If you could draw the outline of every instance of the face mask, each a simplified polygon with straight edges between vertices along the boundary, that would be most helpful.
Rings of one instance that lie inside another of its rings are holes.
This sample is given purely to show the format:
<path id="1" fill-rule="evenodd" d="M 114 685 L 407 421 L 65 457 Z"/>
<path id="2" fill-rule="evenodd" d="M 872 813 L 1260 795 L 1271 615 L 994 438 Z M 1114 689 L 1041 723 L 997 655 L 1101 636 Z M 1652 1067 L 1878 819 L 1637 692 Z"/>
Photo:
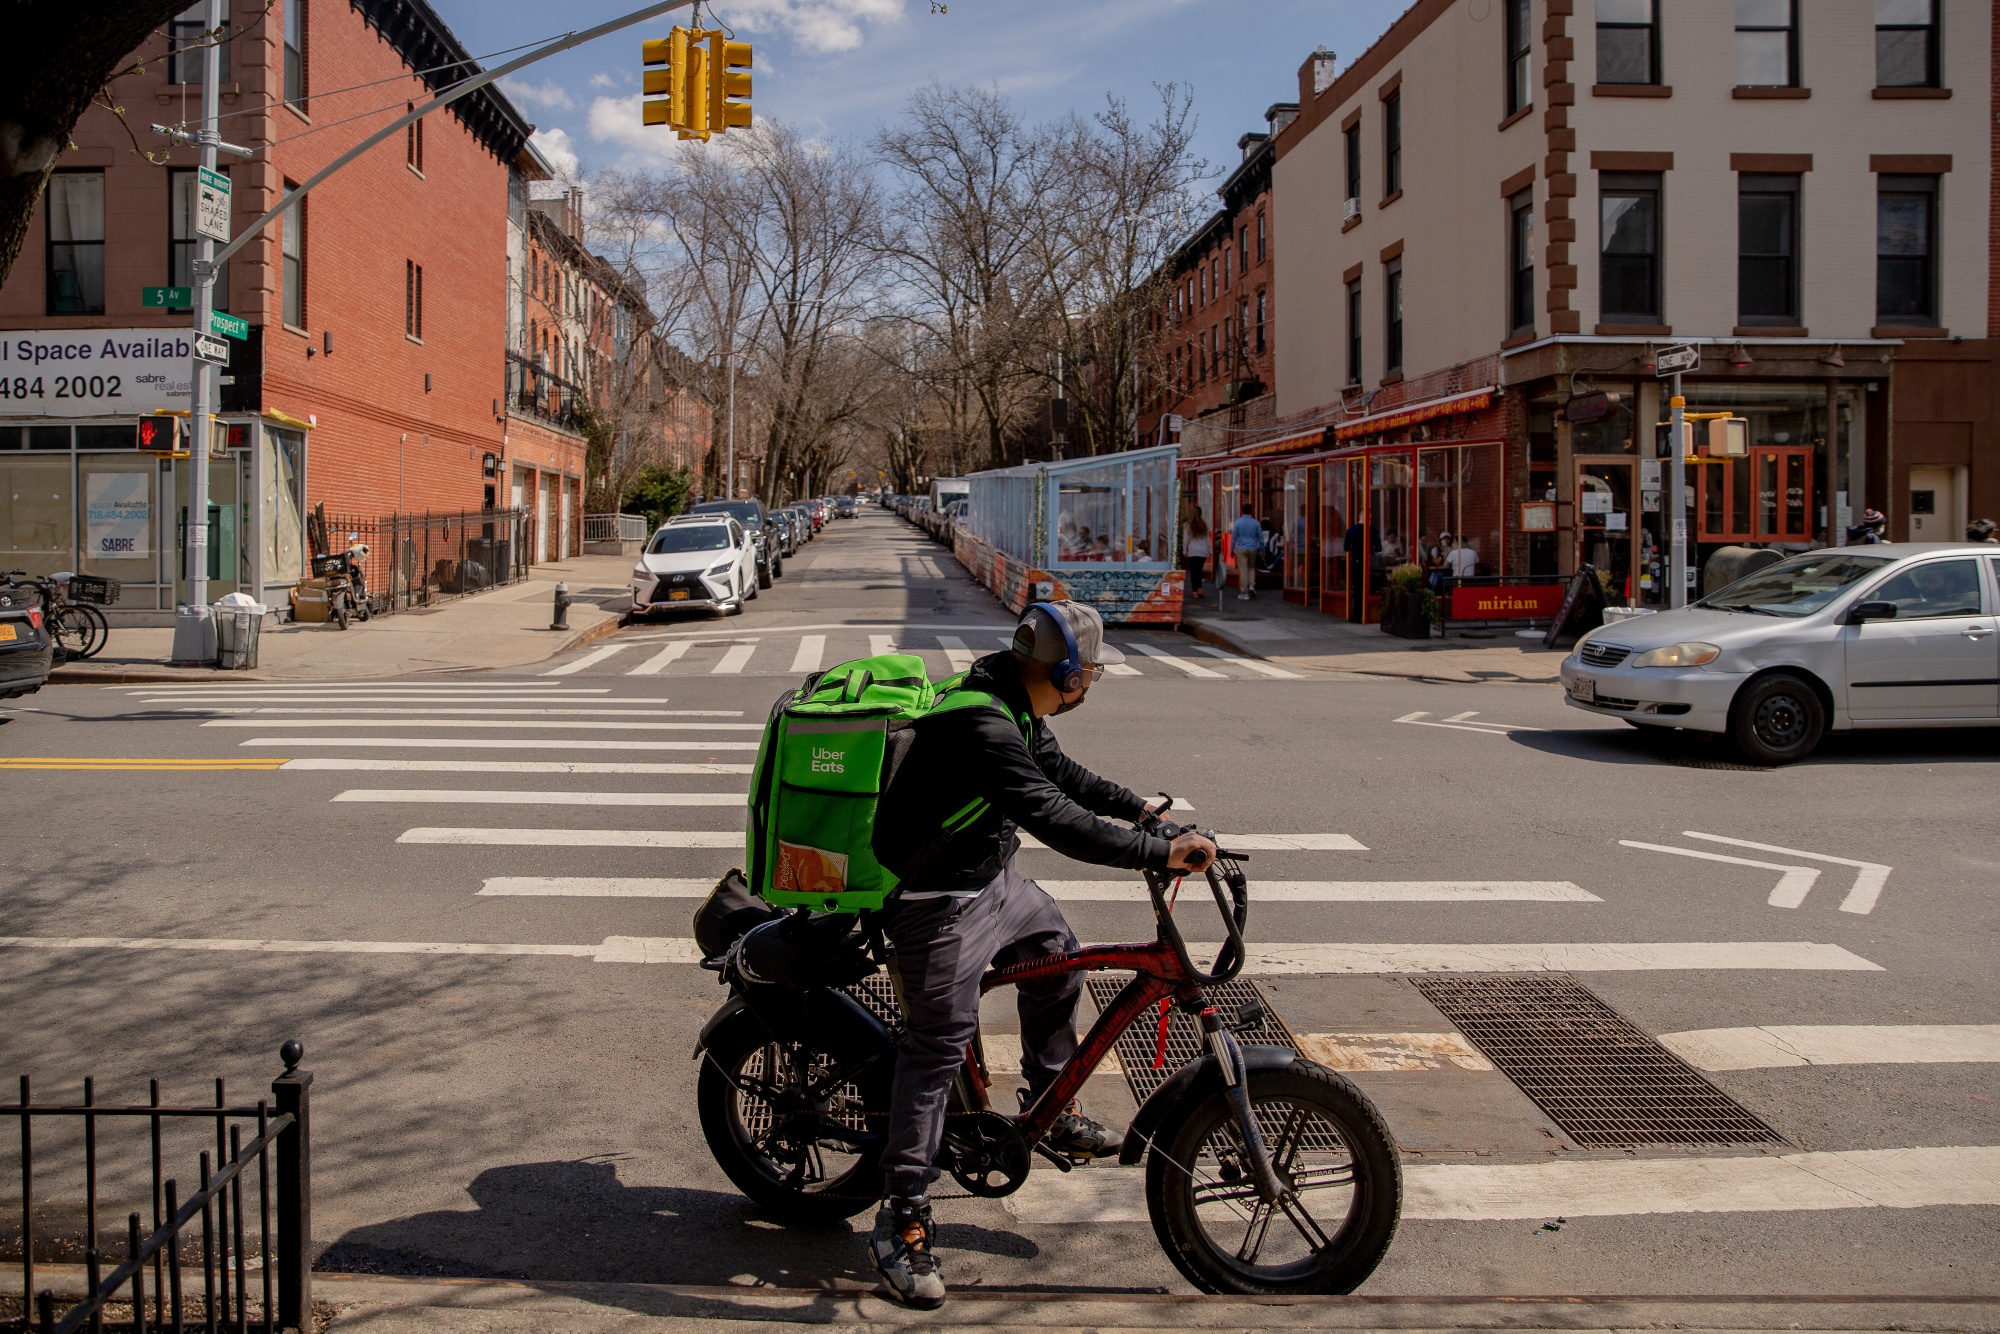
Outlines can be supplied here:
<path id="1" fill-rule="evenodd" d="M 1066 699 L 1053 711 L 1053 715 L 1060 715 L 1071 711 L 1081 706 L 1087 696 L 1087 689 L 1079 694 L 1074 700 Z"/>

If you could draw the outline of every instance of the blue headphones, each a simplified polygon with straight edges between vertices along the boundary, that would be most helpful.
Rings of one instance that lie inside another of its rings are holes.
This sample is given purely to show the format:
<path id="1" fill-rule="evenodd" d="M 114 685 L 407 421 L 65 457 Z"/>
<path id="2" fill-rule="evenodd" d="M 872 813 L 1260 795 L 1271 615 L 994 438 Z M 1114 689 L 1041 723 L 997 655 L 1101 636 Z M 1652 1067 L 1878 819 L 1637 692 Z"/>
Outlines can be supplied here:
<path id="1" fill-rule="evenodd" d="M 1030 606 L 1024 614 L 1024 622 L 1028 613 L 1039 610 L 1057 627 L 1064 644 L 1064 655 L 1050 666 L 1051 683 L 1063 695 L 1082 688 L 1086 684 L 1085 669 L 1077 642 L 1066 617 L 1048 603 L 1038 602 Z"/>

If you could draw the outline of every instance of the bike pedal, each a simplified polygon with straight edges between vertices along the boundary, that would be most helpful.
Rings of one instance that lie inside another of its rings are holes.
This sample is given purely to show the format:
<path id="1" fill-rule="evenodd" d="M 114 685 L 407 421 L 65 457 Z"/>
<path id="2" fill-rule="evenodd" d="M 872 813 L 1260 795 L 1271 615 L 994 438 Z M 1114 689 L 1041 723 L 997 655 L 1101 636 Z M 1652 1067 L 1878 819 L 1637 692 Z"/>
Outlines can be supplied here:
<path id="1" fill-rule="evenodd" d="M 1058 1153 L 1040 1142 L 1033 1146 L 1035 1151 L 1049 1161 L 1061 1172 L 1068 1173 L 1074 1169 L 1075 1163 L 1070 1156 Z"/>

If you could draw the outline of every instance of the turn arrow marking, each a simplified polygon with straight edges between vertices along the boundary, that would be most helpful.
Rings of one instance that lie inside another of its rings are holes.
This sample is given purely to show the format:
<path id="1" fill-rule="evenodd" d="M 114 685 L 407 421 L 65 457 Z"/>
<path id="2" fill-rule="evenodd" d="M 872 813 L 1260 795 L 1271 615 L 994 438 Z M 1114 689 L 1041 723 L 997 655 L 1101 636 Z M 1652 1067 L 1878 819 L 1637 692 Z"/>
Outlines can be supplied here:
<path id="1" fill-rule="evenodd" d="M 1885 865 L 1693 831 L 1682 831 L 1685 837 L 1768 852 L 1773 852 L 1857 869 L 1854 884 L 1840 906 L 1841 911 L 1864 915 L 1872 912 L 1893 868 Z"/>
<path id="2" fill-rule="evenodd" d="M 1792 909 L 1800 907 L 1820 874 L 1817 869 L 1778 864 L 1689 849 L 1629 840 L 1619 840 L 1621 846 L 1716 862 L 1780 871 L 1783 875 L 1767 900 L 1770 906 Z"/>

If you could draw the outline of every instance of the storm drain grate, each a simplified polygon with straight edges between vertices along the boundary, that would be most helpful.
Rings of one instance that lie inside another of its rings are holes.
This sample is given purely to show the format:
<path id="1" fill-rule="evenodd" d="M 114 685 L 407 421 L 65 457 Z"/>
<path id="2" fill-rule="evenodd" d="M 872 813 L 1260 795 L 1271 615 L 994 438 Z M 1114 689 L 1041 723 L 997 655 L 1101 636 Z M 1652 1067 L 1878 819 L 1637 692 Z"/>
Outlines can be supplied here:
<path id="1" fill-rule="evenodd" d="M 1115 1049 L 1136 1102 L 1142 1103 L 1174 1073 L 1207 1052 L 1197 1020 L 1170 1006 L 1168 1035 L 1161 1068 L 1153 1068 L 1158 1046 L 1158 1009 L 1138 1019 L 1116 1040 Z M 1246 1044 L 1282 1046 L 1297 1051 L 1297 1045 L 1283 1019 L 1253 983 L 1237 980 L 1207 989 L 1205 994 L 1227 1023 L 1232 1023 L 1241 1006 L 1254 1002 L 1263 1006 L 1264 1018 L 1258 1027 L 1237 1030 L 1238 1039 Z M 1091 999 L 1100 1011 L 1109 1009 L 1126 984 L 1117 978 L 1095 977 L 1087 980 Z"/>
<path id="2" fill-rule="evenodd" d="M 1784 1144 L 1782 1136 L 1565 974 L 1428 976 L 1411 977 L 1413 985 L 1469 1039 L 1577 1144 L 1590 1149 L 1651 1145 Z"/>

